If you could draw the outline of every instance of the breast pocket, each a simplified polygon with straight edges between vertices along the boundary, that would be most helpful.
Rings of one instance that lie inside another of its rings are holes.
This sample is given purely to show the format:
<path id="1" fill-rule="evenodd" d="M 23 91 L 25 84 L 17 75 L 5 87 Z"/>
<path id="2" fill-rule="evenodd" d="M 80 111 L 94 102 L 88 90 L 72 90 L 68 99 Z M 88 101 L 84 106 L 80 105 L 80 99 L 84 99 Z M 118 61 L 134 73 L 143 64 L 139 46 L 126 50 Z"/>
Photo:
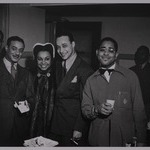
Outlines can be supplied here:
<path id="1" fill-rule="evenodd" d="M 71 83 L 69 84 L 69 88 L 72 92 L 73 91 L 75 90 L 75 91 L 79 90 L 79 83 Z"/>
<path id="2" fill-rule="evenodd" d="M 119 91 L 118 96 L 118 107 L 121 108 L 126 108 L 127 109 L 132 108 L 132 104 L 130 96 L 128 92 L 124 91 Z"/>

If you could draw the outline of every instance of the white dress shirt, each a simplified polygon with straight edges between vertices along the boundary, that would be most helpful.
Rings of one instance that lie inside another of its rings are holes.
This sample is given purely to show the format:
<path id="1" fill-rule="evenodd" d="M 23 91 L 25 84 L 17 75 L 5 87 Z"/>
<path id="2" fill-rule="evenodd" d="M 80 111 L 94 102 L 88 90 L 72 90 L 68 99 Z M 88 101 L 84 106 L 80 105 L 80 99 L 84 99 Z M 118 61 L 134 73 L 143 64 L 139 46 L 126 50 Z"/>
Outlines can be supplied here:
<path id="1" fill-rule="evenodd" d="M 75 52 L 74 55 L 73 55 L 68 59 L 66 61 L 66 71 L 67 73 L 69 69 L 70 69 L 74 62 L 77 56 L 77 54 Z M 62 66 L 64 66 L 64 60 L 62 63 Z"/>
<path id="2" fill-rule="evenodd" d="M 10 61 L 8 61 L 4 56 L 3 61 L 5 66 L 9 73 L 11 74 L 11 67 L 12 65 Z M 14 63 L 14 67 L 17 71 L 17 63 Z"/>
<path id="3" fill-rule="evenodd" d="M 108 71 L 105 71 L 104 75 L 107 81 L 109 82 L 111 74 L 113 73 L 111 71 L 110 75 Z M 106 69 L 115 69 L 116 64 L 114 64 L 110 67 Z M 107 68 L 103 68 L 101 69 L 105 69 Z"/>

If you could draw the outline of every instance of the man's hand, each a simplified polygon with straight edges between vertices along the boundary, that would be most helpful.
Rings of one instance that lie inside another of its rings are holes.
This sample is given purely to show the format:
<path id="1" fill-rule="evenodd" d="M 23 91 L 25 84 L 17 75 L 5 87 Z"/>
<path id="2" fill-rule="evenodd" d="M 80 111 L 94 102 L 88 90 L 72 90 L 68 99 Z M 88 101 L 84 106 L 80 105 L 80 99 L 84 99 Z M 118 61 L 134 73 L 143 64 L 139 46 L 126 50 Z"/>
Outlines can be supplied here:
<path id="1" fill-rule="evenodd" d="M 74 130 L 73 133 L 73 139 L 78 140 L 80 140 L 82 136 L 82 132 L 81 132 Z"/>
<path id="2" fill-rule="evenodd" d="M 111 114 L 113 110 L 113 109 L 112 105 L 106 102 L 102 104 L 100 108 L 99 113 L 104 114 L 102 115 L 107 115 L 107 116 Z"/>
<path id="3" fill-rule="evenodd" d="M 150 120 L 147 124 L 147 129 L 150 130 Z"/>

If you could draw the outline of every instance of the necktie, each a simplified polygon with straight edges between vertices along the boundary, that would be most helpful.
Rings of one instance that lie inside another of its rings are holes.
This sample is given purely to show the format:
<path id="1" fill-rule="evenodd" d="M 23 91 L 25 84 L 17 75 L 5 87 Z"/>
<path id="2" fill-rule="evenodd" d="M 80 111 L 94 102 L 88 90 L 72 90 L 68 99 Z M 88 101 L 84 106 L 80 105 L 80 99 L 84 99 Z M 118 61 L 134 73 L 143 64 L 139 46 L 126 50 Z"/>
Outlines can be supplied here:
<path id="1" fill-rule="evenodd" d="M 66 74 L 66 61 L 64 61 L 62 68 L 62 79 Z"/>
<path id="2" fill-rule="evenodd" d="M 99 70 L 100 74 L 104 74 L 106 70 L 107 72 L 108 70 L 109 76 L 111 72 L 115 70 L 113 69 L 104 69 L 100 68 Z"/>
<path id="3" fill-rule="evenodd" d="M 17 71 L 14 66 L 14 64 L 12 64 L 11 67 L 11 75 L 13 76 L 14 80 L 17 72 Z"/>

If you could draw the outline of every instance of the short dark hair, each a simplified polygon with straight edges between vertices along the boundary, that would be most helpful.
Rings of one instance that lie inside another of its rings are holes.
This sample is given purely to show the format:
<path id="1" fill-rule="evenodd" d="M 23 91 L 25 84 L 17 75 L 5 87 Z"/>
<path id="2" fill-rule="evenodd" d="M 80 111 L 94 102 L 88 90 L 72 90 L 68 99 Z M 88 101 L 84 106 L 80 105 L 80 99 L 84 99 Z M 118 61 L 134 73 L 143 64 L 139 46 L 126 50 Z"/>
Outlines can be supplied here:
<path id="1" fill-rule="evenodd" d="M 142 64 L 148 61 L 149 59 L 150 51 L 149 53 L 149 48 L 147 46 L 143 45 L 142 45 L 138 47 L 136 52 L 135 53 L 134 59 L 136 64 L 139 65 L 137 64 Z"/>
<path id="2" fill-rule="evenodd" d="M 104 38 L 100 41 L 99 46 L 100 47 L 103 42 L 106 41 L 111 41 L 114 45 L 116 52 L 118 51 L 118 44 L 115 39 L 114 39 L 110 37 L 106 37 Z"/>
<path id="3" fill-rule="evenodd" d="M 74 39 L 73 34 L 68 31 L 62 30 L 64 31 L 57 32 L 56 37 L 57 38 L 63 36 L 68 36 L 71 43 L 72 41 L 73 43 Z"/>
<path id="4" fill-rule="evenodd" d="M 23 39 L 18 36 L 12 36 L 8 38 L 7 41 L 7 46 L 11 46 L 10 45 L 12 41 L 17 41 L 21 42 L 24 46 L 25 48 L 25 44 Z"/>
<path id="5" fill-rule="evenodd" d="M 4 35 L 2 31 L 0 29 L 0 37 L 1 37 L 0 41 L 3 41 L 4 37 Z"/>
<path id="6" fill-rule="evenodd" d="M 146 54 L 149 55 L 150 54 L 149 49 L 147 46 L 143 45 L 139 46 L 137 49 L 137 53 L 138 51 L 142 51 Z"/>

